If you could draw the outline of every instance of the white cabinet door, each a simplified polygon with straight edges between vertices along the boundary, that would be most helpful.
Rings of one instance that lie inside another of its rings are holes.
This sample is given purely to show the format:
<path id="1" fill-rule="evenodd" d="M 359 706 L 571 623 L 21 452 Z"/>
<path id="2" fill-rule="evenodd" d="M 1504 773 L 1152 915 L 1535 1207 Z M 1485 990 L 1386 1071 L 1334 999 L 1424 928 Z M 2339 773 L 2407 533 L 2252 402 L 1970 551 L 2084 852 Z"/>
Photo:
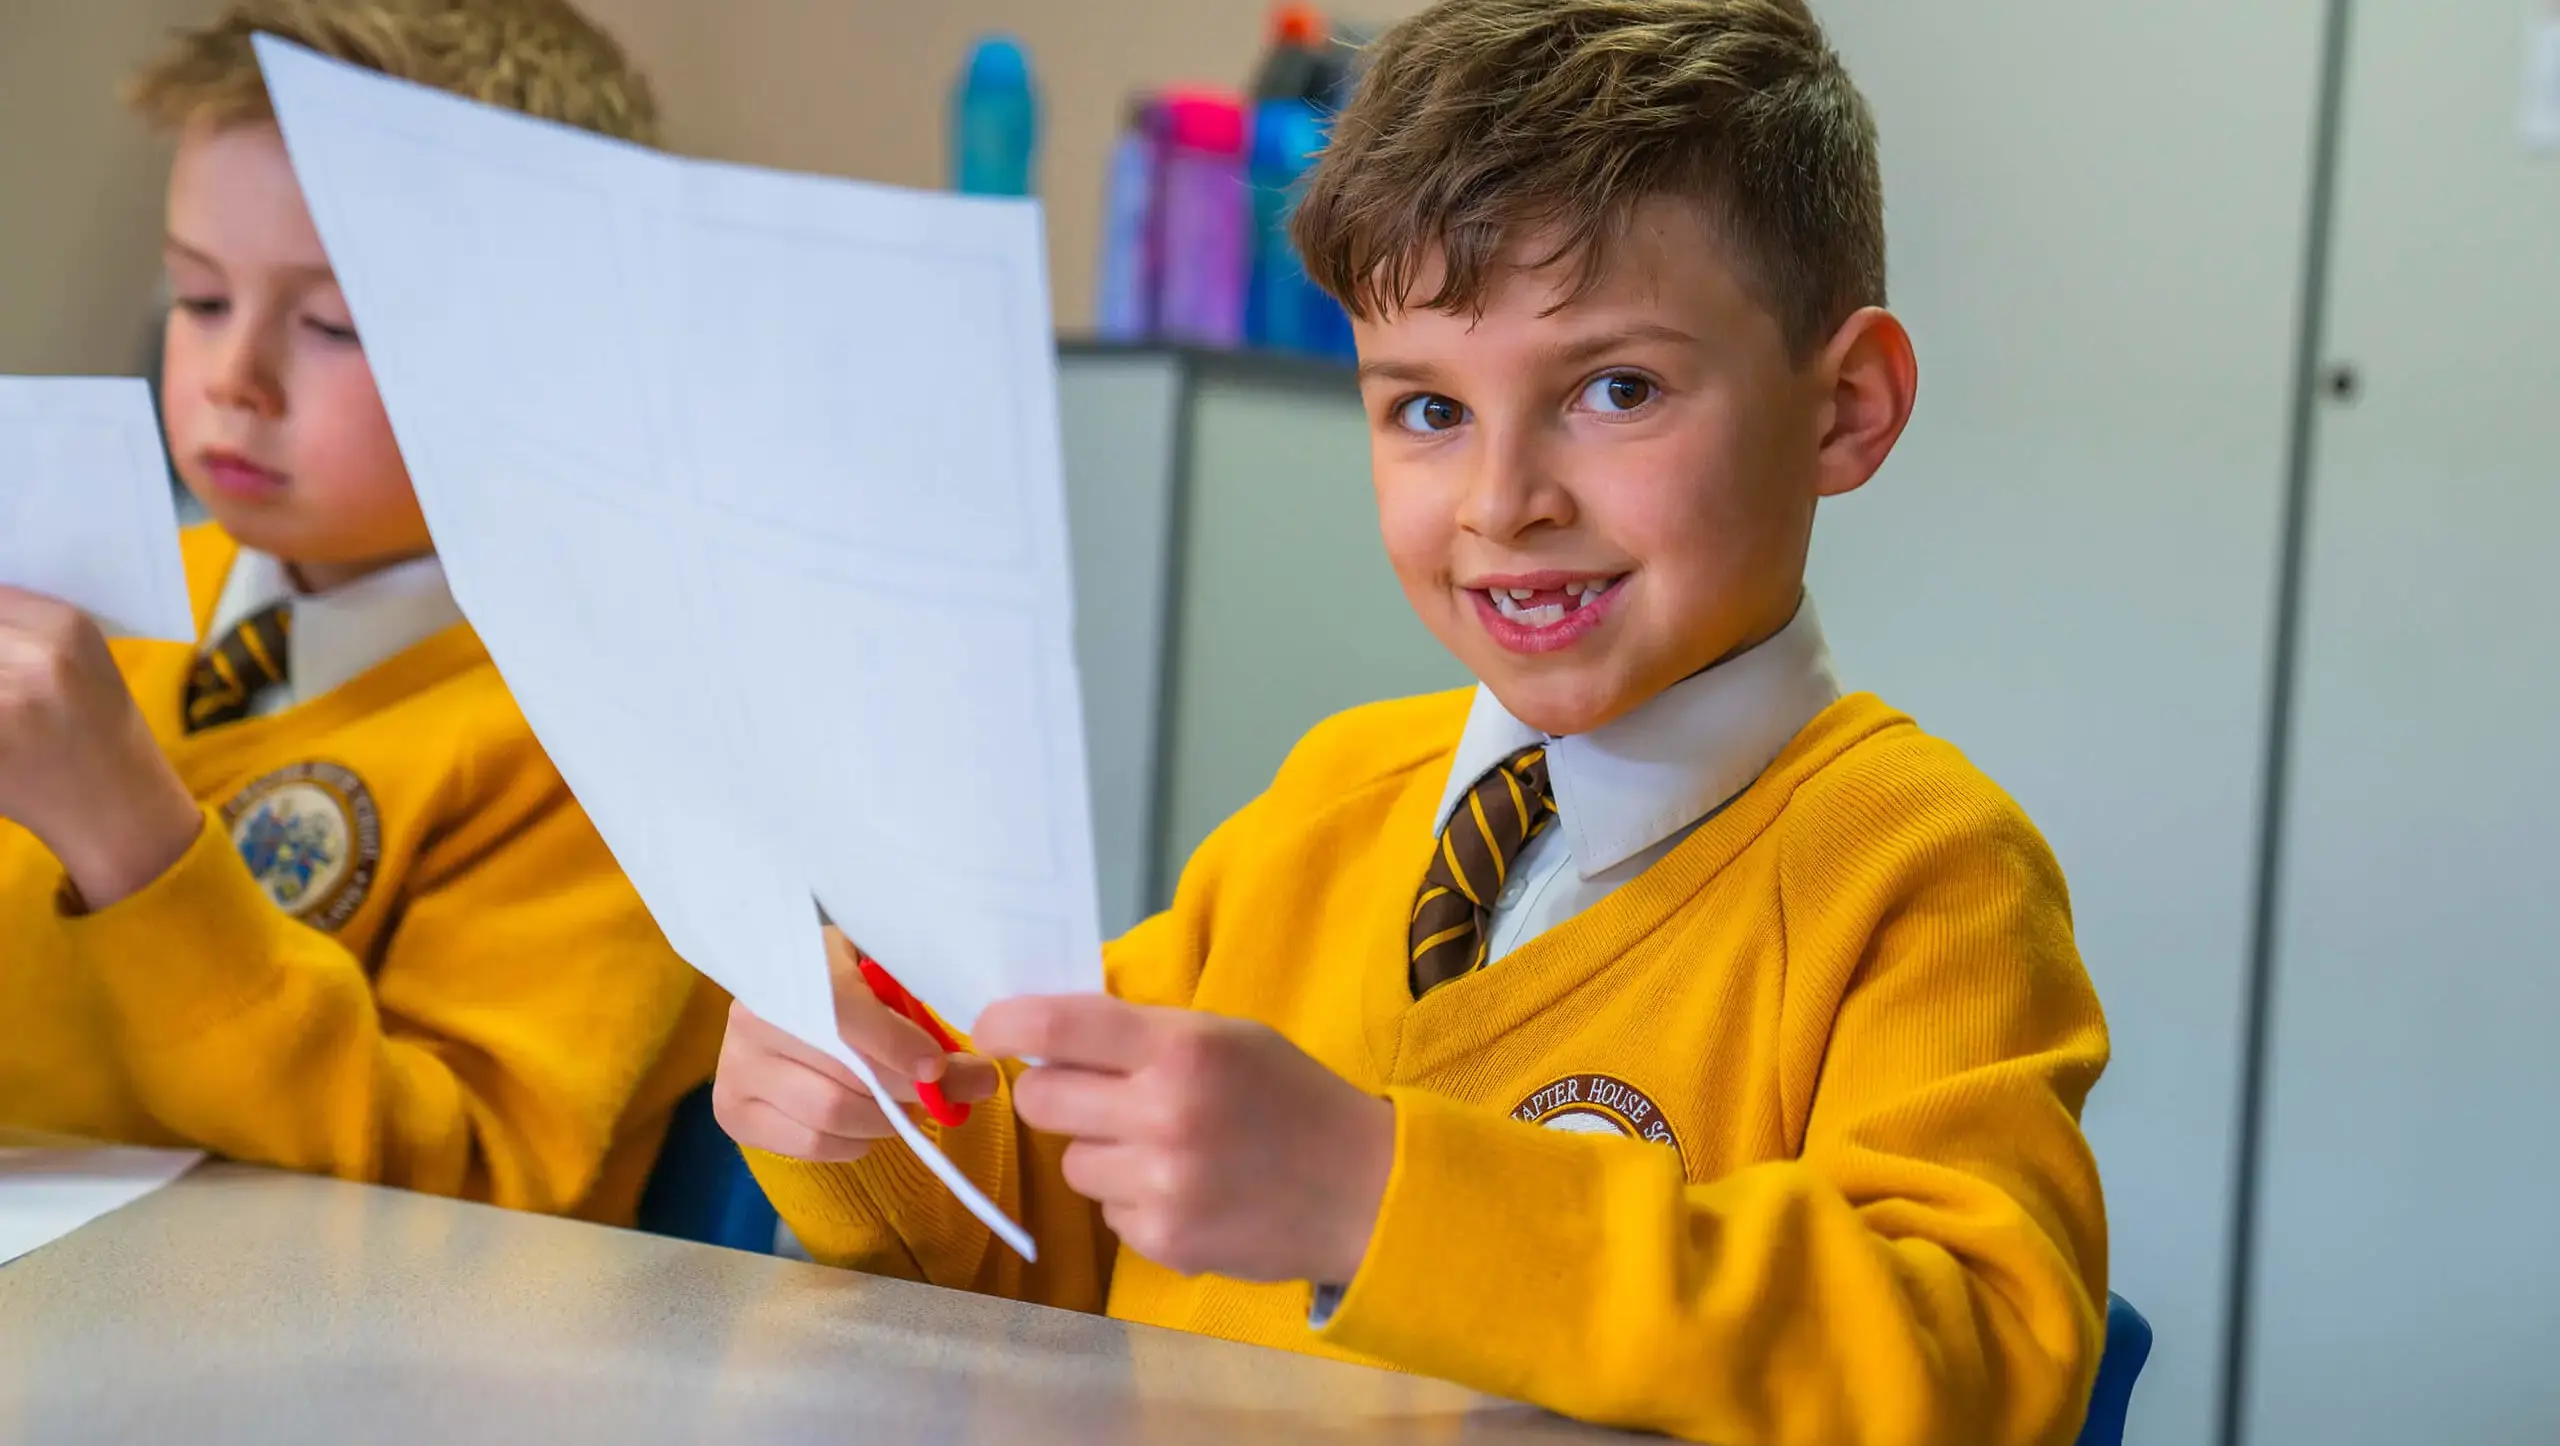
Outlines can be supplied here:
<path id="1" fill-rule="evenodd" d="M 1084 350 L 1061 354 L 1059 378 L 1060 428 L 1074 569 L 1076 645 L 1085 718 L 1101 924 L 1106 939 L 1124 932 L 1156 908 L 1150 890 L 1155 857 L 1167 611 L 1176 606 L 1168 562 L 1173 544 L 1185 362 L 1173 352 Z"/>
<path id="2" fill-rule="evenodd" d="M 2356 370 L 2357 394 L 2325 401 L 2317 428 L 2279 934 L 2245 1439 L 2252 1446 L 2560 1442 L 2560 876 L 2560 276 L 2560 158 L 2531 152 L 2522 136 L 2525 0 L 2361 0 L 2353 6 L 2325 355 Z"/>
<path id="3" fill-rule="evenodd" d="M 1897 307 L 1914 329 L 1923 371 L 1919 416 L 1900 453 L 1869 490 L 1826 506 L 1816 536 L 1813 587 L 1848 685 L 1873 689 L 1955 743 L 2018 796 L 2052 841 L 2070 877 L 2080 943 L 2108 1011 L 2117 1053 L 2086 1114 L 2110 1199 L 2113 1283 L 2155 1322 L 2159 1342 L 2135 1402 L 2129 1439 L 2143 1446 L 2190 1446 L 2213 1439 L 2227 1306 L 2234 1142 L 2273 605 L 2322 16 L 2318 0 L 1925 0 L 1818 0 L 1817 7 L 1880 115 Z"/>

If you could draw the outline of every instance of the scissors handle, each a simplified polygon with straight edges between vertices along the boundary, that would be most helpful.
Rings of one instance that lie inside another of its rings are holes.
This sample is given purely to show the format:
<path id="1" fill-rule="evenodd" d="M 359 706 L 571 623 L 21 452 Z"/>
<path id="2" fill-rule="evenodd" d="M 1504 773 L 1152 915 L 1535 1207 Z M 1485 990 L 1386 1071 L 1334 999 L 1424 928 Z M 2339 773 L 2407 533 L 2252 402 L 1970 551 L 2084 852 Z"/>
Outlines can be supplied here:
<path id="1" fill-rule="evenodd" d="M 947 1054 L 957 1052 L 961 1046 L 936 1017 L 870 955 L 856 948 L 857 964 L 868 988 L 881 1003 L 924 1029 Z M 965 1125 L 971 1115 L 968 1104 L 950 1102 L 937 1083 L 920 1081 L 915 1084 L 919 1101 L 930 1118 L 947 1129 Z"/>

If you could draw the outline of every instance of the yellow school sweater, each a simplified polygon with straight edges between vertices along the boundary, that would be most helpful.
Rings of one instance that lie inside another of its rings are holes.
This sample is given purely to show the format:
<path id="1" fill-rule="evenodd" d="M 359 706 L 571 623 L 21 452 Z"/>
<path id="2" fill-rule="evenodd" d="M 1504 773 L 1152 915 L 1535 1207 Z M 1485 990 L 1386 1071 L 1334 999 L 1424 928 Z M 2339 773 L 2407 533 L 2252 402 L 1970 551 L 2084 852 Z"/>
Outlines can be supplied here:
<path id="1" fill-rule="evenodd" d="M 169 872 L 130 898 L 84 915 L 64 895 L 62 870 L 31 834 L 0 820 L 0 1127 L 128 1142 L 200 1146 L 237 1159 L 610 1222 L 629 1222 L 675 1101 L 711 1074 L 725 1005 L 672 952 L 528 729 L 476 635 L 457 623 L 330 692 L 279 713 L 185 736 L 179 726 L 189 647 L 118 642 L 117 657 L 145 717 L 207 816 L 193 847 Z M 209 526 L 189 531 L 184 546 L 199 628 L 207 621 L 236 549 Z"/>
<path id="2" fill-rule="evenodd" d="M 894 1143 L 846 1167 L 753 1159 L 782 1215 L 818 1257 L 875 1271 L 1426 1373 L 1591 1420 L 1725 1443 L 2063 1443 L 2076 1431 L 2099 1354 L 2107 1257 L 2099 1178 L 2077 1118 L 2108 1051 L 2099 1005 L 2074 948 L 2063 878 L 2020 809 L 1957 753 L 1869 695 L 1840 700 L 1811 723 L 1748 791 L 1638 878 L 1484 970 L 1411 1000 L 1405 932 L 1468 693 L 1366 707 L 1323 724 L 1300 744 L 1267 792 L 1212 835 L 1188 865 L 1173 906 L 1106 951 L 1113 994 L 1266 1021 L 1331 1069 L 1396 1104 L 1395 1162 L 1367 1259 L 1323 1329 L 1310 1326 L 1310 1287 L 1180 1277 L 1121 1248 L 1059 1175 L 1060 1141 L 1017 1128 L 1004 1095 L 942 1137 L 960 1163 L 1037 1235 L 1038 1265 L 1015 1259 Z"/>

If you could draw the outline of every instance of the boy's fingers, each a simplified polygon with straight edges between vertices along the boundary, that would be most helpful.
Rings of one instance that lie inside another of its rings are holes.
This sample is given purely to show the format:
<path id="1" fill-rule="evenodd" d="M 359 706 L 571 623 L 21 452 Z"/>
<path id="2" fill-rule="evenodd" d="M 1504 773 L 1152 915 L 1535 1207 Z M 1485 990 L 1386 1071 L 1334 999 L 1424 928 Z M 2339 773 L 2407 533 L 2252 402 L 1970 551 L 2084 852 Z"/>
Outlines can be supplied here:
<path id="1" fill-rule="evenodd" d="M 1133 1088 L 1127 1076 L 1052 1065 L 1026 1071 L 1015 1083 L 1014 1099 L 1017 1116 L 1037 1130 L 1084 1140 L 1119 1140 L 1126 1136 L 1130 1122 L 1126 1118 Z"/>
<path id="2" fill-rule="evenodd" d="M 762 1098 L 740 1100 L 720 1121 L 736 1142 L 768 1153 L 812 1162 L 837 1163 L 859 1159 L 868 1151 L 869 1141 L 827 1135 L 792 1120 Z"/>
<path id="3" fill-rule="evenodd" d="M 1107 1142 L 1079 1140 L 1068 1147 L 1061 1160 L 1062 1177 L 1071 1190 L 1087 1199 L 1104 1204 L 1136 1198 L 1143 1187 L 1143 1162 L 1137 1148 Z"/>
<path id="4" fill-rule="evenodd" d="M 841 1061 L 756 1016 L 744 1006 L 733 1002 L 731 1012 L 731 1043 L 724 1047 L 724 1067 L 730 1051 L 742 1047 L 750 1053 L 773 1056 L 813 1071 L 843 1090 L 868 1094 L 867 1087 Z M 936 1051 L 946 1075 L 952 1071 L 973 1071 L 970 1093 L 952 1093 L 949 1077 L 944 1080 L 947 1097 L 964 1103 L 993 1097 L 996 1087 L 996 1071 L 992 1062 L 976 1056 L 950 1056 L 944 1063 Z M 913 1082 L 897 1064 L 887 1063 L 868 1051 L 862 1051 L 873 1062 L 883 1088 L 892 1099 L 913 1103 L 917 1098 Z"/>
<path id="5" fill-rule="evenodd" d="M 821 1050 L 807 1044 L 788 1032 L 763 1020 L 743 1005 L 732 1002 L 730 1031 L 733 1041 L 751 1052 L 782 1057 L 816 1072 L 845 1088 L 859 1090 L 863 1088 L 859 1080 L 846 1066 Z"/>
<path id="6" fill-rule="evenodd" d="M 940 1089 L 949 1103 L 974 1104 L 993 1098 L 997 1093 L 1001 1076 L 996 1064 L 990 1059 L 976 1054 L 958 1054 L 949 1057 L 944 1075 L 939 1082 Z"/>
<path id="7" fill-rule="evenodd" d="M 1039 1059 L 1046 1064 L 1112 1072 L 1131 1072 L 1145 1063 L 1151 1050 L 1151 1022 L 1148 1010 L 1105 995 L 1019 997 L 992 1004 L 980 1017 L 971 1038 L 981 1052 L 997 1058 Z"/>
<path id="8" fill-rule="evenodd" d="M 997 1091 L 998 1072 L 993 1062 L 978 1055 L 952 1055 L 945 1058 L 943 1077 L 937 1082 L 947 1101 L 954 1103 L 976 1103 L 993 1097 Z M 883 1091 L 888 1099 L 906 1104 L 920 1103 L 916 1082 L 895 1069 L 874 1059 L 873 1063 Z"/>
<path id="9" fill-rule="evenodd" d="M 882 1106 L 858 1086 L 848 1088 L 791 1060 L 775 1059 L 744 1091 L 749 1098 L 760 1099 L 794 1122 L 822 1134 L 843 1139 L 867 1140 L 885 1137 L 895 1132 L 882 1113 Z"/>
<path id="10" fill-rule="evenodd" d="M 48 595 L 0 584 L 0 624 L 21 624 L 36 620 L 54 621 L 66 606 Z"/>
<path id="11" fill-rule="evenodd" d="M 924 1081 L 936 1081 L 944 1068 L 945 1052 L 927 1031 L 877 1000 L 860 973 L 858 952 L 840 930 L 830 924 L 825 932 L 839 1035 L 843 1042 L 872 1060 L 884 1063 L 891 1072 Z"/>

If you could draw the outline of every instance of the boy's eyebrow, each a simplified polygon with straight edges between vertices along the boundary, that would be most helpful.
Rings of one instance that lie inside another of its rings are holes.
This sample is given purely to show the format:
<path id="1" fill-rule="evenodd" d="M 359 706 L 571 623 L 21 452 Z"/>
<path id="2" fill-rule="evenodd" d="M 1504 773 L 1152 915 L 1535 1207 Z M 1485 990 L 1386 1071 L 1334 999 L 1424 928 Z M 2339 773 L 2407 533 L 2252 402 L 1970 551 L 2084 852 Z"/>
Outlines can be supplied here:
<path id="1" fill-rule="evenodd" d="M 173 234 L 164 235 L 164 251 L 175 253 L 189 260 L 219 269 L 218 264 L 208 255 L 199 249 L 188 244 Z"/>
<path id="2" fill-rule="evenodd" d="M 1427 363 L 1383 359 L 1374 361 L 1363 361 L 1356 370 L 1355 383 L 1364 384 L 1374 379 L 1400 382 L 1411 385 L 1423 385 L 1434 379 L 1437 371 Z"/>
<path id="3" fill-rule="evenodd" d="M 184 258 L 218 271 L 225 269 L 218 260 L 199 248 L 189 244 L 173 234 L 164 235 L 164 250 L 176 253 Z M 300 280 L 330 282 L 335 280 L 333 267 L 325 263 L 290 266 L 281 269 L 284 275 Z"/>
<path id="4" fill-rule="evenodd" d="M 1580 362 L 1636 343 L 1652 342 L 1694 347 L 1699 339 L 1689 333 L 1666 324 L 1649 322 L 1632 324 L 1559 344 L 1549 354 L 1558 363 Z M 1427 385 L 1437 377 L 1437 370 L 1427 363 L 1384 359 L 1360 363 L 1355 381 L 1388 380 L 1413 385 Z"/>
<path id="5" fill-rule="evenodd" d="M 1696 345 L 1698 339 L 1689 333 L 1662 323 L 1647 322 L 1632 324 L 1559 345 L 1552 354 L 1559 361 L 1580 361 L 1639 342 L 1652 342 L 1688 346 Z"/>

